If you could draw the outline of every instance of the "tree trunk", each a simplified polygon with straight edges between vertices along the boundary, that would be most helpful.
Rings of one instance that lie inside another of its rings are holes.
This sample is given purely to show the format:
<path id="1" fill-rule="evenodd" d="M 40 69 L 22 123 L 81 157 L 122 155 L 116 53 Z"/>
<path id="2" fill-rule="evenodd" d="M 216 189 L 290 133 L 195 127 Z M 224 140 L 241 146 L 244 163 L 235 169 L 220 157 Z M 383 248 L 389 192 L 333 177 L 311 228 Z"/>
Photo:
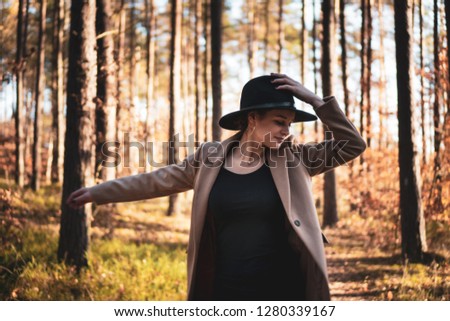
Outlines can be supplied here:
<path id="1" fill-rule="evenodd" d="M 109 150 L 105 146 L 114 146 L 116 135 L 116 107 L 117 109 L 116 74 L 117 68 L 114 59 L 114 46 L 111 23 L 112 13 L 109 1 L 105 0 L 97 0 L 96 24 L 97 38 L 97 63 L 98 63 L 96 119 L 96 135 L 97 139 L 96 152 L 96 169 L 100 168 L 99 172 L 95 176 L 104 182 L 115 178 L 115 167 L 102 165 L 102 161 L 109 161 L 105 159 L 105 153 Z"/>
<path id="2" fill-rule="evenodd" d="M 378 138 L 380 150 L 382 146 L 388 146 L 384 143 L 387 138 L 387 135 L 385 135 L 384 124 L 384 120 L 387 114 L 387 106 L 388 104 L 386 100 L 386 76 L 385 57 L 384 42 L 385 34 L 384 25 L 383 0 L 378 0 L 378 11 L 380 34 L 380 48 L 379 52 L 380 68 L 380 73 L 379 96 L 379 138 Z"/>
<path id="3" fill-rule="evenodd" d="M 195 96 L 195 141 L 200 141 L 200 127 L 199 120 L 200 118 L 201 94 L 200 90 L 201 86 L 200 72 L 201 74 L 200 51 L 200 42 L 202 26 L 202 0 L 195 0 L 195 35 L 194 44 L 195 48 L 194 55 L 195 70 L 194 68 Z"/>
<path id="4" fill-rule="evenodd" d="M 365 85 L 365 89 L 367 96 L 366 104 L 367 104 L 366 112 L 367 122 L 366 131 L 367 143 L 367 147 L 371 148 L 372 129 L 371 122 L 371 108 L 372 110 L 371 101 L 371 86 L 372 64 L 372 33 L 373 29 L 372 24 L 372 0 L 368 0 L 367 7 L 367 69 Z M 367 164 L 369 169 L 369 164 Z"/>
<path id="5" fill-rule="evenodd" d="M 209 140 L 208 129 L 209 128 L 208 123 L 208 114 L 209 106 L 208 102 L 209 94 L 209 82 L 208 71 L 210 70 L 209 65 L 210 40 L 210 0 L 204 0 L 204 21 L 203 30 L 205 42 L 204 61 L 203 70 L 204 92 L 205 118 L 204 123 L 204 140 L 207 141 Z"/>
<path id="6" fill-rule="evenodd" d="M 223 1 L 217 0 L 212 0 L 211 3 L 211 73 L 213 104 L 212 127 L 213 140 L 221 141 L 221 129 L 218 124 L 221 116 L 221 93 L 222 95 L 221 86 L 222 79 L 221 70 L 221 62 L 222 40 L 222 21 Z"/>
<path id="7" fill-rule="evenodd" d="M 420 38 L 419 42 L 420 56 L 420 102 L 421 118 L 422 150 L 422 163 L 425 165 L 427 161 L 427 150 L 426 145 L 427 147 L 426 137 L 425 126 L 426 128 L 425 119 L 425 105 L 424 96 L 425 92 L 424 87 L 425 89 L 424 76 L 424 49 L 423 26 L 423 7 L 422 0 L 419 0 L 419 28 Z"/>
<path id="8" fill-rule="evenodd" d="M 155 41 L 154 37 L 155 31 L 155 20 L 156 16 L 154 11 L 154 7 L 153 0 L 145 0 L 145 10 L 147 33 L 146 43 L 147 49 L 147 65 L 146 69 L 147 77 L 147 84 L 146 97 L 147 105 L 146 114 L 145 133 L 145 137 L 146 147 L 149 142 L 155 138 L 154 121 L 152 121 L 152 116 L 154 100 L 154 84 L 155 62 Z M 148 157 L 150 156 L 146 153 L 145 160 L 145 170 L 146 172 L 150 171 L 150 163 Z"/>
<path id="9" fill-rule="evenodd" d="M 40 7 L 39 29 L 38 38 L 38 46 L 37 53 L 38 53 L 36 77 L 37 77 L 36 84 L 36 98 L 34 120 L 34 131 L 33 154 L 32 184 L 32 188 L 35 192 L 40 189 L 40 184 L 42 168 L 42 157 L 41 153 L 42 139 L 42 120 L 45 84 L 45 72 L 44 68 L 45 60 L 45 28 L 46 16 L 47 2 L 46 0 L 42 0 Z"/>
<path id="10" fill-rule="evenodd" d="M 318 25 L 315 12 L 316 12 L 316 0 L 313 0 L 313 21 L 312 38 L 312 42 L 313 46 L 312 47 L 313 55 L 312 59 L 313 63 L 314 85 L 314 93 L 317 94 L 318 92 L 318 73 L 319 73 L 317 65 L 317 53 L 316 40 L 318 39 L 317 32 L 317 25 Z M 314 128 L 315 138 L 317 142 L 319 139 L 319 134 L 318 121 L 314 122 Z"/>
<path id="11" fill-rule="evenodd" d="M 170 109 L 169 132 L 169 155 L 168 164 L 175 164 L 178 159 L 177 148 L 175 148 L 175 126 L 177 123 L 176 112 L 180 107 L 179 101 L 181 85 L 180 78 L 181 64 L 181 26 L 182 4 L 181 0 L 171 0 L 171 30 L 170 53 L 170 86 L 169 93 Z M 167 212 L 167 215 L 170 216 L 179 211 L 179 203 L 177 194 L 169 195 L 169 204 Z"/>
<path id="12" fill-rule="evenodd" d="M 256 10 L 257 6 L 255 0 L 249 0 L 248 3 L 244 8 L 247 12 L 247 26 L 248 26 L 246 34 L 247 34 L 247 58 L 249 66 L 250 74 L 250 78 L 254 78 L 254 74 L 257 66 L 256 54 L 257 50 L 256 31 L 256 15 L 257 17 Z"/>
<path id="13" fill-rule="evenodd" d="M 340 20 L 340 38 L 341 52 L 342 52 L 341 56 L 342 62 L 341 60 L 342 68 L 342 77 L 344 96 L 345 115 L 349 118 L 349 93 L 347 83 L 348 76 L 347 73 L 347 56 L 346 41 L 345 18 L 345 0 L 340 0 L 339 2 L 340 6 L 340 10 L 339 14 Z"/>
<path id="14" fill-rule="evenodd" d="M 137 141 L 137 131 L 138 133 L 135 100 L 137 91 L 136 84 L 136 74 L 138 67 L 138 59 L 140 55 L 139 53 L 140 47 L 136 46 L 136 33 L 135 8 L 136 4 L 134 0 L 131 0 L 129 5 L 130 13 L 130 22 L 128 27 L 129 35 L 129 93 L 128 123 L 127 132 L 128 130 L 129 139 L 124 140 L 126 145 L 125 150 L 129 152 L 129 173 L 133 175 L 137 174 L 140 166 L 139 155 L 139 150 L 133 143 Z M 132 144 L 128 144 L 129 141 Z"/>
<path id="15" fill-rule="evenodd" d="M 26 9 L 25 0 L 19 0 L 17 31 L 16 59 L 15 64 L 16 79 L 17 83 L 16 88 L 16 101 L 17 103 L 14 115 L 15 117 L 15 141 L 16 145 L 15 152 L 15 182 L 20 187 L 24 187 L 24 174 L 25 170 L 24 151 L 25 147 L 23 121 L 24 123 L 24 95 L 23 84 L 24 52 L 23 47 L 24 45 L 23 40 L 25 36 L 24 27 L 24 20 Z"/>
<path id="16" fill-rule="evenodd" d="M 278 27 L 277 34 L 277 42 L 278 40 L 277 47 L 277 72 L 281 73 L 282 63 L 282 57 L 283 41 L 284 37 L 283 28 L 283 11 L 284 5 L 283 0 L 279 0 L 278 12 L 278 16 L 277 27 Z"/>
<path id="17" fill-rule="evenodd" d="M 308 36 L 308 32 L 306 28 L 305 6 L 305 0 L 301 0 L 301 28 L 299 37 L 300 39 L 300 80 L 303 85 L 305 85 L 306 76 L 307 56 L 308 42 L 307 40 Z M 300 124 L 300 133 L 303 138 L 305 125 L 302 121 Z"/>
<path id="18" fill-rule="evenodd" d="M 61 214 L 60 236 L 58 250 L 58 259 L 74 265 L 79 269 L 87 264 L 87 252 L 89 241 L 89 229 L 91 217 L 91 203 L 78 209 L 73 209 L 66 204 L 67 197 L 74 191 L 84 186 L 93 186 L 95 155 L 95 143 L 92 139 L 95 131 L 95 106 L 94 99 L 96 95 L 96 78 L 97 68 L 96 64 L 95 9 L 95 0 L 87 0 L 85 1 L 73 1 L 71 8 L 71 20 L 69 50 L 69 64 L 67 88 L 67 121 L 65 143 L 64 176 L 61 206 L 62 216 Z"/>
<path id="19" fill-rule="evenodd" d="M 400 204 L 402 235 L 402 256 L 412 262 L 418 262 L 422 261 L 426 250 L 425 225 L 422 208 L 420 186 L 420 168 L 417 163 L 414 137 L 415 138 L 413 99 L 413 79 L 414 75 L 413 68 L 412 50 L 413 46 L 411 18 L 412 14 L 412 0 L 394 1 L 395 17 L 395 33 L 397 72 L 398 107 L 399 138 L 400 195 Z"/>
<path id="20" fill-rule="evenodd" d="M 323 96 L 327 96 L 331 95 L 333 91 L 333 86 L 332 88 L 334 74 L 332 60 L 333 62 L 334 46 L 334 42 L 332 38 L 334 37 L 334 8 L 332 0 L 323 0 L 322 5 L 323 24 L 322 65 L 322 74 Z M 338 221 L 335 173 L 333 169 L 324 174 L 324 197 L 323 220 L 323 226 L 334 226 Z M 324 135 L 327 140 L 328 139 L 326 129 Z"/>
<path id="21" fill-rule="evenodd" d="M 119 27 L 118 42 L 116 59 L 117 69 L 117 96 L 116 125 L 116 139 L 123 147 L 124 143 L 124 118 L 126 110 L 125 109 L 125 99 L 123 87 L 124 74 L 125 40 L 126 18 L 126 13 L 125 0 L 121 0 L 119 11 Z M 119 177 L 123 171 L 123 159 L 118 158 L 116 165 L 116 177 Z"/>
<path id="22" fill-rule="evenodd" d="M 366 92 L 367 88 L 366 83 L 366 60 L 367 56 L 366 51 L 366 28 L 367 24 L 366 1 L 368 0 L 361 0 L 361 15 L 362 19 L 361 26 L 361 50 L 360 54 L 361 64 L 361 70 L 360 85 L 361 89 L 360 104 L 360 132 L 364 137 L 365 132 L 364 119 L 364 115 L 366 111 Z M 363 165 L 364 161 L 364 157 L 362 154 L 360 157 L 360 164 Z M 361 175 L 363 168 L 361 165 Z"/>
<path id="23" fill-rule="evenodd" d="M 54 66 L 53 87 L 53 148 L 52 169 L 51 180 L 55 183 L 62 183 L 63 177 L 64 147 L 64 79 L 63 81 L 64 73 L 63 47 L 64 39 L 64 27 L 65 13 L 64 0 L 57 0 L 55 3 L 54 22 L 55 20 L 54 33 L 54 55 L 53 62 Z"/>
<path id="24" fill-rule="evenodd" d="M 442 196 L 442 184 L 441 161 L 441 156 L 440 147 L 442 139 L 442 133 L 440 123 L 440 104 L 439 97 L 441 89 L 439 52 L 439 11 L 438 0 L 434 0 L 434 30 L 433 34 L 434 44 L 434 104 L 433 112 L 434 132 L 434 173 L 433 184 L 436 190 L 433 196 L 433 208 L 440 213 L 443 211 Z"/>
<path id="25" fill-rule="evenodd" d="M 264 14 L 264 21 L 265 19 L 264 26 L 264 35 L 263 46 L 264 50 L 263 59 L 263 69 L 265 73 L 268 72 L 269 43 L 269 39 L 270 13 L 270 0 L 265 0 L 264 5 L 265 5 Z"/>

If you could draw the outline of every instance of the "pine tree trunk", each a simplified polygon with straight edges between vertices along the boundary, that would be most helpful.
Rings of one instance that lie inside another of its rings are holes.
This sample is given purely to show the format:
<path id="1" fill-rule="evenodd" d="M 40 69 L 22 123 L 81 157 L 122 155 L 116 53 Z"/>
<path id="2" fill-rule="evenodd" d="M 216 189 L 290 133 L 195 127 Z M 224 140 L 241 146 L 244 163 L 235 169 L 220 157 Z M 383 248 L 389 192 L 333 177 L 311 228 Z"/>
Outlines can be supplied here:
<path id="1" fill-rule="evenodd" d="M 318 39 L 317 32 L 317 25 L 318 25 L 315 12 L 316 12 L 316 0 L 313 0 L 313 21 L 312 38 L 312 42 L 313 46 L 312 47 L 313 55 L 312 60 L 313 64 L 314 84 L 314 93 L 317 94 L 318 92 L 318 73 L 319 73 L 317 65 L 317 53 L 316 40 Z M 318 121 L 314 122 L 314 132 L 316 141 L 320 140 L 319 139 L 319 134 Z"/>
<path id="2" fill-rule="evenodd" d="M 205 116 L 204 125 L 204 140 L 207 141 L 210 139 L 208 134 L 209 130 L 208 121 L 208 114 L 209 106 L 208 102 L 209 96 L 209 82 L 208 71 L 210 70 L 209 65 L 210 41 L 210 0 L 204 0 L 204 21 L 203 30 L 205 45 L 203 68 L 204 95 L 204 106 L 205 110 L 204 111 Z"/>
<path id="3" fill-rule="evenodd" d="M 23 40 L 26 36 L 24 29 L 24 21 L 26 9 L 25 0 L 19 0 L 17 31 L 17 39 L 15 68 L 16 74 L 16 101 L 17 103 L 14 116 L 15 116 L 15 141 L 16 145 L 15 152 L 15 182 L 20 187 L 24 187 L 25 161 L 24 155 L 25 149 L 25 141 L 23 124 L 25 120 L 24 113 L 24 103 L 23 105 L 24 97 L 23 82 L 24 76 L 23 72 L 24 64 L 24 52 L 23 48 L 24 44 Z"/>
<path id="4" fill-rule="evenodd" d="M 422 150 L 422 163 L 425 165 L 427 161 L 427 145 L 425 129 L 426 126 L 425 121 L 425 102 L 424 98 L 425 92 L 424 87 L 425 89 L 424 76 L 424 49 L 423 26 L 423 7 L 422 0 L 419 0 L 419 28 L 420 38 L 419 42 L 420 56 L 420 100 L 421 118 Z"/>
<path id="5" fill-rule="evenodd" d="M 213 140 L 217 141 L 221 141 L 221 129 L 218 124 L 221 116 L 221 98 L 222 92 L 221 87 L 222 77 L 221 72 L 222 38 L 222 20 L 223 2 L 218 0 L 212 0 L 211 3 L 211 70 L 212 92 L 213 102 L 212 125 Z"/>
<path id="6" fill-rule="evenodd" d="M 125 112 L 126 114 L 125 105 L 125 99 L 123 87 L 124 76 L 125 48 L 125 39 L 126 19 L 126 15 L 125 0 L 121 0 L 119 11 L 119 24 L 117 53 L 116 57 L 117 71 L 117 96 L 116 125 L 116 139 L 123 147 L 124 143 L 124 130 Z M 122 176 L 123 168 L 123 159 L 118 158 L 116 165 L 116 177 Z"/>
<path id="7" fill-rule="evenodd" d="M 413 69 L 412 49 L 413 47 L 411 17 L 412 15 L 412 0 L 394 1 L 395 17 L 395 31 L 397 74 L 398 102 L 399 142 L 400 191 L 400 204 L 402 235 L 402 256 L 412 262 L 418 262 L 422 261 L 426 250 L 425 225 L 421 201 L 420 182 L 420 168 L 417 163 L 416 149 L 414 140 L 415 136 L 413 87 L 414 74 Z"/>
<path id="8" fill-rule="evenodd" d="M 283 29 L 283 16 L 284 2 L 283 0 L 279 0 L 278 10 L 278 14 L 277 27 L 278 28 L 277 33 L 277 42 L 278 40 L 277 47 L 277 72 L 281 73 L 282 63 L 282 58 L 283 40 L 284 36 Z"/>
<path id="9" fill-rule="evenodd" d="M 110 163 L 110 160 L 106 160 L 104 151 L 114 151 L 112 147 L 116 139 L 116 119 L 117 97 L 116 72 L 117 70 L 113 55 L 114 49 L 114 42 L 113 42 L 111 21 L 112 17 L 112 13 L 109 1 L 105 0 L 96 0 L 97 4 L 96 21 L 97 43 L 97 61 L 98 65 L 97 90 L 96 121 L 96 135 L 97 139 L 96 158 L 96 169 L 100 168 L 100 172 L 96 173 L 96 177 L 103 181 L 111 180 L 115 178 L 115 167 L 102 165 L 103 160 Z M 104 146 L 112 146 L 106 148 Z"/>
<path id="10" fill-rule="evenodd" d="M 308 60 L 307 55 L 308 42 L 307 40 L 308 36 L 308 32 L 306 28 L 306 20 L 305 13 L 306 9 L 305 0 L 301 0 L 301 28 L 299 37 L 300 39 L 300 82 L 305 85 L 306 75 L 306 68 Z M 300 133 L 303 138 L 305 127 L 303 121 L 300 124 Z"/>
<path id="11" fill-rule="evenodd" d="M 367 143 L 367 147 L 371 147 L 372 130 L 371 119 L 371 108 L 372 110 L 371 101 L 371 86 L 372 64 L 372 33 L 373 29 L 372 24 L 372 0 L 368 0 L 367 7 L 367 69 L 365 85 L 367 97 L 366 103 L 367 105 L 366 112 L 367 124 L 366 131 Z M 368 170 L 370 169 L 369 164 L 368 164 Z"/>
<path id="12" fill-rule="evenodd" d="M 265 73 L 268 72 L 269 49 L 269 36 L 270 28 L 269 30 L 270 22 L 270 0 L 265 0 L 264 18 L 265 22 L 264 23 L 264 35 L 263 46 L 264 52 L 263 57 L 263 69 Z"/>
<path id="13" fill-rule="evenodd" d="M 139 157 L 139 149 L 131 145 L 137 141 L 137 132 L 138 130 L 137 125 L 135 101 L 137 89 L 136 86 L 136 74 L 138 66 L 139 47 L 136 44 L 136 32 L 135 27 L 136 23 L 135 18 L 136 14 L 135 9 L 136 4 L 134 0 L 131 0 L 129 5 L 130 15 L 130 22 L 128 27 L 129 35 L 128 34 L 129 42 L 129 73 L 128 77 L 129 81 L 129 97 L 128 120 L 128 126 L 127 130 L 129 139 L 125 139 L 125 144 L 131 143 L 125 147 L 126 151 L 129 151 L 129 173 L 133 175 L 137 174 L 140 166 Z"/>
<path id="14" fill-rule="evenodd" d="M 438 0 L 434 0 L 434 29 L 433 33 L 434 45 L 434 105 L 433 111 L 434 133 L 434 171 L 433 186 L 436 190 L 433 199 L 433 208 L 440 213 L 443 211 L 442 196 L 442 184 L 441 161 L 441 154 L 440 147 L 442 139 L 442 135 L 440 123 L 440 103 L 439 98 L 441 89 L 439 51 L 439 11 Z"/>
<path id="15" fill-rule="evenodd" d="M 333 86 L 332 88 L 334 74 L 332 60 L 333 62 L 334 43 L 333 39 L 334 35 L 334 8 L 332 0 L 323 0 L 322 4 L 323 26 L 323 42 L 322 47 L 323 51 L 322 56 L 322 74 L 323 96 L 330 96 L 333 91 Z M 338 221 L 335 173 L 333 169 L 324 173 L 324 198 L 323 221 L 323 226 L 334 226 Z M 324 137 L 328 139 L 325 127 Z"/>
<path id="16" fill-rule="evenodd" d="M 181 0 L 171 0 L 171 30 L 170 53 L 170 84 L 169 95 L 170 109 L 169 132 L 169 150 L 168 157 L 169 155 L 168 164 L 175 164 L 178 158 L 177 150 L 174 146 L 176 138 L 175 135 L 175 126 L 177 123 L 176 112 L 180 107 L 179 101 L 181 85 L 180 78 L 181 64 L 181 24 L 182 4 Z M 167 212 L 167 215 L 170 216 L 179 212 L 179 203 L 177 194 L 169 195 L 169 204 Z"/>
<path id="17" fill-rule="evenodd" d="M 362 19 L 361 26 L 361 50 L 360 54 L 361 64 L 361 70 L 360 85 L 361 89 L 360 104 L 360 131 L 361 135 L 365 135 L 364 117 L 366 110 L 366 60 L 367 56 L 366 51 L 367 51 L 366 46 L 366 28 L 367 24 L 366 1 L 368 0 L 361 0 L 361 15 Z M 363 165 L 364 161 L 364 157 L 362 154 L 360 157 L 360 164 Z M 361 165 L 361 172 L 363 167 Z"/>
<path id="18" fill-rule="evenodd" d="M 253 78 L 257 65 L 256 54 L 257 50 L 256 33 L 256 8 L 257 8 L 255 0 L 249 0 L 247 5 L 244 5 L 244 8 L 247 12 L 247 26 L 248 26 L 246 34 L 247 34 L 247 58 L 249 66 L 250 74 L 250 78 Z"/>
<path id="19" fill-rule="evenodd" d="M 55 20 L 54 33 L 54 54 L 53 61 L 54 67 L 53 86 L 53 131 L 53 148 L 52 169 L 51 180 L 55 183 L 62 183 L 63 177 L 64 147 L 64 134 L 65 130 L 64 121 L 64 62 L 63 58 L 64 28 L 65 15 L 64 0 L 56 0 L 55 3 L 54 22 Z"/>
<path id="20" fill-rule="evenodd" d="M 385 59 L 384 40 L 385 36 L 384 23 L 383 0 L 378 0 L 378 15 L 379 19 L 380 39 L 379 59 L 380 63 L 380 73 L 379 96 L 379 139 L 378 137 L 379 145 L 380 150 L 382 146 L 386 146 L 385 141 L 387 138 L 385 134 L 384 125 L 384 121 L 387 114 L 387 106 L 388 104 L 386 100 L 386 74 Z"/>
<path id="21" fill-rule="evenodd" d="M 194 44 L 195 48 L 194 55 L 195 70 L 194 68 L 195 96 L 195 141 L 200 141 L 200 117 L 201 95 L 200 89 L 201 87 L 201 81 L 200 76 L 201 72 L 200 53 L 200 42 L 202 26 L 202 0 L 195 0 L 195 35 Z"/>
<path id="22" fill-rule="evenodd" d="M 349 92 L 347 84 L 348 75 L 347 74 L 347 52 L 346 45 L 345 12 L 345 0 L 339 0 L 340 8 L 340 39 L 341 51 L 342 77 L 344 96 L 345 115 L 349 118 Z"/>
<path id="23" fill-rule="evenodd" d="M 42 168 L 42 157 L 41 153 L 42 147 L 42 120 L 45 84 L 45 73 L 44 69 L 45 57 L 45 28 L 46 16 L 47 2 L 46 0 L 42 0 L 40 7 L 39 29 L 38 38 L 38 47 L 37 51 L 38 57 L 37 61 L 36 82 L 36 98 L 34 120 L 34 131 L 33 154 L 32 184 L 32 188 L 35 192 L 40 189 L 40 184 Z"/>
<path id="24" fill-rule="evenodd" d="M 147 49 L 147 65 L 146 69 L 147 77 L 147 82 L 146 97 L 147 105 L 146 114 L 145 137 L 146 147 L 151 140 L 155 138 L 154 121 L 152 121 L 152 116 L 154 101 L 154 84 L 155 62 L 155 41 L 154 37 L 155 31 L 155 20 L 156 16 L 154 11 L 154 7 L 153 0 L 145 0 L 145 10 L 147 33 L 146 43 Z M 145 172 L 151 171 L 149 159 L 147 159 L 149 155 L 147 154 L 145 157 Z"/>
<path id="25" fill-rule="evenodd" d="M 96 78 L 97 68 L 96 64 L 95 9 L 95 0 L 87 0 L 82 2 L 73 1 L 71 8 L 71 19 L 69 49 L 69 64 L 67 88 L 67 121 L 65 143 L 64 172 L 63 191 L 61 205 L 61 217 L 60 236 L 58 250 L 58 259 L 74 265 L 79 269 L 87 264 L 87 252 L 89 241 L 89 229 L 91 217 L 91 204 L 78 209 L 67 206 L 66 201 L 70 193 L 84 186 L 93 186 L 95 155 L 95 143 L 92 139 L 95 131 L 95 116 Z"/>

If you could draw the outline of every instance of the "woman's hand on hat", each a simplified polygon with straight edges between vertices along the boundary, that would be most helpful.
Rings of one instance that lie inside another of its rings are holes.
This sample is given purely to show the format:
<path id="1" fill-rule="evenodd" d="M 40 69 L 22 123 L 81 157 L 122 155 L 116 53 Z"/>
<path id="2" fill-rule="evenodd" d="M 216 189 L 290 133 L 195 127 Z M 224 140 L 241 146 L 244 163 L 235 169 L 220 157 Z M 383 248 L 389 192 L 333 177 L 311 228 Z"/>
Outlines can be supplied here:
<path id="1" fill-rule="evenodd" d="M 276 73 L 271 73 L 271 76 L 275 77 L 271 82 L 276 85 L 276 89 L 289 91 L 297 98 L 311 105 L 316 108 L 323 104 L 325 102 L 321 98 L 298 82 L 284 74 Z"/>
<path id="2" fill-rule="evenodd" d="M 93 200 L 91 193 L 90 193 L 88 188 L 81 188 L 70 194 L 70 195 L 66 201 L 66 204 L 74 209 L 79 208 L 83 206 L 87 203 L 92 202 Z"/>

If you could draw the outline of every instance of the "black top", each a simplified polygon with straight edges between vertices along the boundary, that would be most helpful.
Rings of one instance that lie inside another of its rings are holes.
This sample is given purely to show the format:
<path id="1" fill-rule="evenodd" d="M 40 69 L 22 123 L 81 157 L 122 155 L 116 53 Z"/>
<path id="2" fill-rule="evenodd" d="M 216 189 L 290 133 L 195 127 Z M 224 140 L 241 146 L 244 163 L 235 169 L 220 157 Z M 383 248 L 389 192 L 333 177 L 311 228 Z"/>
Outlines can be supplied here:
<path id="1" fill-rule="evenodd" d="M 216 268 L 215 299 L 246 300 L 261 300 L 294 299 L 291 292 L 300 290 L 287 286 L 293 284 L 297 271 L 293 253 L 287 242 L 287 237 L 284 225 L 286 214 L 268 166 L 265 164 L 257 170 L 248 174 L 236 174 L 222 167 L 209 195 L 208 208 L 208 213 L 212 213 L 214 223 L 216 248 Z"/>

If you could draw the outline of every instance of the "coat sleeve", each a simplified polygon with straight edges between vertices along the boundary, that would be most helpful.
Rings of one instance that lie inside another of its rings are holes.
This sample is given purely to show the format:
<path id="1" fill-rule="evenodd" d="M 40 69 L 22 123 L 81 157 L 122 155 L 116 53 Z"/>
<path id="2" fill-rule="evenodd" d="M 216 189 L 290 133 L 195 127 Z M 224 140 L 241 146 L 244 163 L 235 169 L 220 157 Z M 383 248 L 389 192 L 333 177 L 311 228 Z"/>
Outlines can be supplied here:
<path id="1" fill-rule="evenodd" d="M 181 164 L 174 164 L 163 167 L 148 173 L 144 173 L 125 177 L 108 181 L 89 188 L 91 194 L 94 202 L 99 205 L 110 203 L 125 202 L 135 201 L 165 196 L 186 191 L 193 188 L 197 169 L 199 165 L 200 146 L 196 152 L 185 158 Z"/>
<path id="2" fill-rule="evenodd" d="M 366 144 L 358 131 L 341 110 L 334 96 L 329 96 L 324 98 L 325 103 L 314 110 L 325 126 L 326 131 L 332 133 L 332 137 L 319 143 L 309 143 L 296 145 L 296 149 L 300 156 L 302 162 L 311 176 L 320 174 L 351 161 L 362 153 L 366 148 Z"/>

